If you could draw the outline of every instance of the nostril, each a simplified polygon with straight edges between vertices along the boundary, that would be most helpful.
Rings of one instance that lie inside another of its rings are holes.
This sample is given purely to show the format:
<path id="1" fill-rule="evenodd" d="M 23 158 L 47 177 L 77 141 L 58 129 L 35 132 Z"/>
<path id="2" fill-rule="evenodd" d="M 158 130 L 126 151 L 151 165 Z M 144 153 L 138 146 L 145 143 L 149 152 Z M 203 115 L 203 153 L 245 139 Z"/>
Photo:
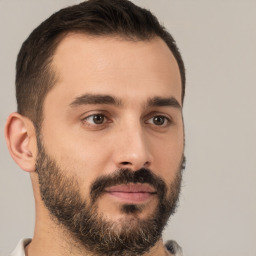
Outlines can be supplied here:
<path id="1" fill-rule="evenodd" d="M 147 168 L 150 166 L 150 162 L 148 160 L 146 163 L 145 161 L 144 167 Z"/>
<path id="2" fill-rule="evenodd" d="M 134 165 L 130 162 L 126 161 L 122 162 L 119 164 L 122 166 L 132 166 Z M 150 164 L 150 162 L 148 161 L 144 163 L 143 166 L 138 166 L 138 168 L 149 168 Z"/>
<path id="3" fill-rule="evenodd" d="M 122 165 L 131 165 L 131 163 L 129 162 L 121 162 Z"/>

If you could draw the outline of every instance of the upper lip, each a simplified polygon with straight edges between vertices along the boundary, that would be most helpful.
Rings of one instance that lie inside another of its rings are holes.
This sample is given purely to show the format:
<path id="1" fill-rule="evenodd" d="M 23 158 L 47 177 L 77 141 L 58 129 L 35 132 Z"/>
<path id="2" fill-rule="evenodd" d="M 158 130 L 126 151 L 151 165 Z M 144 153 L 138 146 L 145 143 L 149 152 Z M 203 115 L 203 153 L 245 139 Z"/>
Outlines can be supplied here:
<path id="1" fill-rule="evenodd" d="M 149 184 L 135 183 L 130 183 L 126 184 L 121 184 L 109 187 L 104 191 L 111 192 L 115 192 L 132 193 L 156 193 L 155 189 L 151 186 Z"/>

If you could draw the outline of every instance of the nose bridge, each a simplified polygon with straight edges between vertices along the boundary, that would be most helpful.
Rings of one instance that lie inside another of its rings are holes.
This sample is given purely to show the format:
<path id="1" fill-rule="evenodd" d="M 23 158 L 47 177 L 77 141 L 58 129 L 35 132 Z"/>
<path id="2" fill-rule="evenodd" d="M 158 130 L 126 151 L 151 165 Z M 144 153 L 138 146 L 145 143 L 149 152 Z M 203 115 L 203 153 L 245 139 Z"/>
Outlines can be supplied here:
<path id="1" fill-rule="evenodd" d="M 137 170 L 141 168 L 145 168 L 151 166 L 152 158 L 149 147 L 149 144 L 147 140 L 145 132 L 141 123 L 138 119 L 137 121 L 127 122 L 127 123 L 121 127 L 120 127 L 116 151 L 117 152 L 116 157 L 116 164 L 118 168 L 128 168 L 133 170 Z"/>

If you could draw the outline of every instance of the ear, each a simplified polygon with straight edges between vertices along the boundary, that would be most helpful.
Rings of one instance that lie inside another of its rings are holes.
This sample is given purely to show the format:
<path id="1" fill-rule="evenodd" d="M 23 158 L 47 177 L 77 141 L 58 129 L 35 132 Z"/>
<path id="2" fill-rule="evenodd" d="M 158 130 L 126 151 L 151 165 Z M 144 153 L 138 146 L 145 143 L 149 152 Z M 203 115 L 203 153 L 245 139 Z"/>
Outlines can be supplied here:
<path id="1" fill-rule="evenodd" d="M 31 172 L 35 172 L 35 166 L 37 151 L 36 135 L 34 126 L 31 120 L 17 113 L 12 113 L 8 118 L 6 123 L 5 130 L 5 136 L 7 143 L 8 148 L 11 155 L 14 160 L 24 171 Z"/>

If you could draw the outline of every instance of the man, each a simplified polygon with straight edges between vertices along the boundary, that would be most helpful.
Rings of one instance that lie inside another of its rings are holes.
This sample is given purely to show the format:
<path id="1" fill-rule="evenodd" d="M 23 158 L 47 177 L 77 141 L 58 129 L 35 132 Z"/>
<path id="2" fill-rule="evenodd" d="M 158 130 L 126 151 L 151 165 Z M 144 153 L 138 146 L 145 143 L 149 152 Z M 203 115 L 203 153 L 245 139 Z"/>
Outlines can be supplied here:
<path id="1" fill-rule="evenodd" d="M 64 9 L 54 14 L 35 29 L 23 44 L 17 59 L 16 90 L 18 112 L 10 115 L 7 121 L 5 133 L 10 154 L 19 166 L 31 175 L 36 207 L 36 218 L 34 238 L 21 240 L 12 255 L 40 256 L 49 255 L 70 255 L 74 256 L 87 255 L 143 255 L 147 256 L 182 255 L 181 248 L 173 241 L 169 241 L 165 246 L 162 240 L 162 232 L 170 215 L 174 213 L 178 200 L 184 163 L 184 136 L 182 110 L 185 88 L 185 74 L 183 62 L 173 39 L 150 12 L 137 6 L 126 0 L 92 0 Z"/>

